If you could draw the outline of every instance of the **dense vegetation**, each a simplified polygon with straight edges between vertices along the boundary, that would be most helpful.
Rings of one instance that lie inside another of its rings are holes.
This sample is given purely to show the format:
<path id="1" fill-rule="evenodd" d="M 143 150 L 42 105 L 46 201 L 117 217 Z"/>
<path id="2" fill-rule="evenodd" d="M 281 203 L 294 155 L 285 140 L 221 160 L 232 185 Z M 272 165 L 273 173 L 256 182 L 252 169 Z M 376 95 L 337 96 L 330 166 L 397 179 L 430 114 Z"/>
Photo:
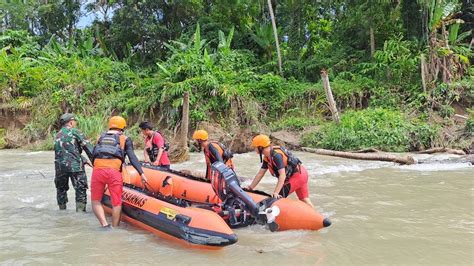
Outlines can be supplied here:
<path id="1" fill-rule="evenodd" d="M 362 111 L 346 111 L 342 117 L 340 124 L 330 123 L 326 124 L 320 131 L 310 133 L 305 138 L 303 142 L 310 146 L 315 146 L 332 149 L 348 149 L 353 150 L 373 148 L 384 150 L 402 152 L 408 150 L 417 150 L 429 147 L 436 132 L 436 127 L 429 126 L 418 121 L 410 121 L 399 112 L 379 108 L 373 109 L 368 108 Z"/>
<path id="2" fill-rule="evenodd" d="M 444 129 L 456 126 L 453 117 L 457 112 L 470 117 L 462 126 L 461 139 L 472 139 L 473 123 L 472 103 L 474 92 L 474 69 L 472 65 L 472 38 L 473 8 L 469 1 L 443 0 L 428 0 L 272 1 L 282 63 L 281 71 L 267 1 L 215 1 L 193 0 L 176 1 L 146 0 L 83 1 L 79 0 L 47 1 L 32 0 L 22 1 L 7 0 L 0 3 L 0 84 L 2 109 L 26 111 L 32 118 L 21 132 L 27 141 L 45 140 L 48 144 L 57 127 L 57 119 L 62 112 L 71 111 L 80 115 L 80 124 L 83 131 L 94 139 L 103 128 L 104 121 L 112 114 L 123 114 L 131 120 L 130 133 L 137 135 L 135 122 L 146 117 L 171 130 L 179 124 L 183 91 L 191 92 L 190 119 L 193 127 L 202 120 L 217 123 L 230 130 L 239 127 L 249 127 L 255 130 L 308 130 L 303 142 L 309 145 L 341 150 L 361 149 L 371 147 L 394 151 L 418 150 L 437 145 L 470 146 L 458 137 L 445 138 Z M 335 99 L 343 114 L 339 125 L 330 122 L 325 93 L 320 81 L 320 72 L 323 68 L 328 70 Z M 0 128 L 0 146 L 9 145 L 8 132 Z M 90 20 L 84 28 L 78 28 L 78 22 L 88 14 Z"/>

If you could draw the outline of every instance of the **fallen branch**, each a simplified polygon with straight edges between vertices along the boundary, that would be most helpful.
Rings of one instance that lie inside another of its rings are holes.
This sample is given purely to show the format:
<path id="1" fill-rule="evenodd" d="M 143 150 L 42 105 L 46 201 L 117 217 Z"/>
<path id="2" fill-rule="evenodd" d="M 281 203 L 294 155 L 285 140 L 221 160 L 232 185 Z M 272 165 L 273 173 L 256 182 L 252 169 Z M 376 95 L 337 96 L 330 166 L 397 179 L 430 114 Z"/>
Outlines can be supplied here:
<path id="1" fill-rule="evenodd" d="M 459 157 L 443 158 L 439 158 L 435 157 L 431 158 L 423 159 L 418 160 L 418 163 L 421 164 L 429 163 L 430 164 L 437 163 L 437 164 L 441 163 L 445 164 L 454 163 L 469 163 L 472 165 L 474 165 L 474 155 L 464 155 Z"/>
<path id="2" fill-rule="evenodd" d="M 363 160 L 386 161 L 409 165 L 416 163 L 413 157 L 408 155 L 398 156 L 392 154 L 382 153 L 361 153 L 345 152 L 322 149 L 309 148 L 307 147 L 302 147 L 301 149 L 307 152 L 314 153 L 322 155 L 333 156 L 351 159 Z"/>
<path id="3" fill-rule="evenodd" d="M 469 117 L 457 114 L 454 115 L 455 118 L 459 118 L 465 120 L 467 120 Z"/>
<path id="4" fill-rule="evenodd" d="M 418 152 L 420 154 L 426 154 L 443 153 L 448 153 L 458 155 L 467 155 L 465 154 L 467 153 L 462 150 L 453 149 L 449 148 L 441 147 L 437 147 Z"/>

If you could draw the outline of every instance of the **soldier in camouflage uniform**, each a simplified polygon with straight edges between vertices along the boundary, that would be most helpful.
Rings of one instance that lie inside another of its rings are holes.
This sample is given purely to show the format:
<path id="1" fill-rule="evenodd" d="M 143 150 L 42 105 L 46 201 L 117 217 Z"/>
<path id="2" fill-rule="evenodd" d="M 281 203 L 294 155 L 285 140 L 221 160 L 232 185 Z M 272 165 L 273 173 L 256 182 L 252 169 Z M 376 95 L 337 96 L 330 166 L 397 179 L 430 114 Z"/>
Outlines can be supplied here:
<path id="1" fill-rule="evenodd" d="M 76 211 L 85 211 L 87 200 L 87 196 L 86 191 L 88 187 L 87 182 L 87 178 L 84 167 L 84 164 L 92 164 L 80 154 L 84 150 L 91 161 L 93 160 L 92 151 L 92 147 L 85 137 L 76 127 L 77 122 L 74 115 L 70 113 L 66 113 L 61 116 L 60 121 L 62 127 L 56 136 L 54 144 L 55 152 L 55 184 L 57 191 L 57 202 L 61 210 L 66 209 L 67 197 L 67 192 L 69 188 L 69 178 L 70 178 L 76 194 Z"/>

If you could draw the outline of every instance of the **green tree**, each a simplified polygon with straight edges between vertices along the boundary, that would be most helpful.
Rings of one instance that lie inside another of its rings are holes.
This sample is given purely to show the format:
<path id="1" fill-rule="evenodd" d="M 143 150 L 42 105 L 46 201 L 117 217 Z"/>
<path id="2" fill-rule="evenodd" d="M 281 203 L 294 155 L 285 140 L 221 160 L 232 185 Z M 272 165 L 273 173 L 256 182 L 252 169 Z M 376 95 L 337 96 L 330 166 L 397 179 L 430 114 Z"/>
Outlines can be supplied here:
<path id="1" fill-rule="evenodd" d="M 340 23 L 336 23 L 339 34 L 338 38 L 349 44 L 355 48 L 367 50 L 372 57 L 378 45 L 383 44 L 385 40 L 395 36 L 400 30 L 401 24 L 399 12 L 400 12 L 400 2 L 396 0 L 353 0 L 342 2 L 340 8 L 347 10 L 339 15 Z"/>
<path id="2" fill-rule="evenodd" d="M 110 28 L 110 37 L 109 41 L 110 45 L 118 56 L 122 58 L 131 53 L 137 54 L 141 63 L 163 57 L 164 53 L 163 47 L 166 42 L 177 38 L 192 25 L 197 21 L 197 17 L 201 14 L 203 7 L 202 1 L 198 0 L 174 1 L 136 0 L 132 1 L 118 0 L 116 6 Z"/>
<path id="3" fill-rule="evenodd" d="M 15 30 L 25 30 L 33 34 L 35 27 L 35 20 L 37 15 L 36 13 L 37 1 L 33 0 L 2 0 L 0 3 L 0 23 L 2 32 L 8 29 Z"/>

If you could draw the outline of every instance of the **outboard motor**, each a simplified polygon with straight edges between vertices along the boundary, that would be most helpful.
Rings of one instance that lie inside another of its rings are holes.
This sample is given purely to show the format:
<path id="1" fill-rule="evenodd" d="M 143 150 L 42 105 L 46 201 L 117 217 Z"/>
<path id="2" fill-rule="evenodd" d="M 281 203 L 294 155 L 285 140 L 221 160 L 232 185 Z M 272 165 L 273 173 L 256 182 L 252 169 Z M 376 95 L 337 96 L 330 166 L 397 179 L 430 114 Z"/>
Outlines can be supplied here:
<path id="1" fill-rule="evenodd" d="M 217 196 L 220 198 L 223 203 L 221 207 L 224 213 L 228 215 L 231 226 L 235 227 L 248 225 L 256 222 L 261 224 L 272 223 L 279 212 L 278 207 L 267 208 L 267 204 L 270 206 L 274 199 L 264 200 L 258 204 L 254 202 L 252 198 L 240 187 L 240 183 L 234 171 L 222 162 L 216 162 L 212 164 L 211 180 L 211 184 Z"/>
<path id="2" fill-rule="evenodd" d="M 240 199 L 246 205 L 246 209 L 250 212 L 251 215 L 255 217 L 258 215 L 259 209 L 257 205 L 249 195 L 240 187 L 240 183 L 235 173 L 232 169 L 221 162 L 216 162 L 212 164 L 212 168 L 211 183 L 214 190 L 220 199 L 224 202 L 234 197 Z"/>

